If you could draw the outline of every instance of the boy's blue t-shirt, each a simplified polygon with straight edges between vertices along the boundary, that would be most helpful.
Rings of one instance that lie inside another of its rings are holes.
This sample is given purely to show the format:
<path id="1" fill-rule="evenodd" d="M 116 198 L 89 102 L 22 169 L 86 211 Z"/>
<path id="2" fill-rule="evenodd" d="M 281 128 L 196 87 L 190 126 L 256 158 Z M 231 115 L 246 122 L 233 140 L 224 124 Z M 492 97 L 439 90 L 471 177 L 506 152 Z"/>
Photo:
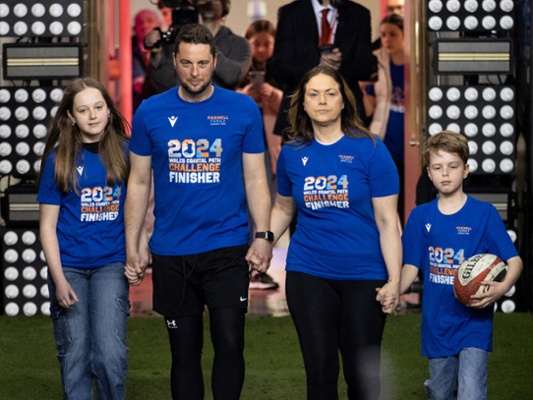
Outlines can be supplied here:
<path id="1" fill-rule="evenodd" d="M 381 197 L 398 194 L 399 188 L 398 173 L 389 153 L 377 137 L 374 143 L 370 138 L 350 138 L 345 136 L 337 142 L 329 145 L 322 144 L 315 140 L 305 145 L 284 145 L 278 160 L 277 173 L 278 193 L 283 196 L 292 196 L 297 207 L 297 227 L 289 245 L 286 270 L 291 271 L 298 271 L 324 278 L 343 280 L 374 280 L 387 279 L 387 272 L 380 247 L 379 236 L 372 205 L 372 198 Z"/>
<path id="2" fill-rule="evenodd" d="M 84 149 L 78 157 L 76 166 L 79 182 L 79 195 L 72 191 L 65 193 L 58 189 L 54 179 L 56 151 L 52 152 L 44 166 L 38 191 L 37 202 L 45 204 L 60 206 L 56 231 L 59 245 L 61 264 L 66 267 L 86 269 L 100 267 L 113 262 L 126 262 L 124 223 L 124 202 L 126 198 L 126 188 L 124 183 L 108 186 L 105 167 L 102 163 L 98 154 Z"/>
<path id="3" fill-rule="evenodd" d="M 264 149 L 262 118 L 256 103 L 250 97 L 215 86 L 213 94 L 209 99 L 199 102 L 186 102 L 179 97 L 177 87 L 143 101 L 133 118 L 130 148 L 133 153 L 142 156 L 151 156 L 154 177 L 155 215 L 154 232 L 150 240 L 151 251 L 157 254 L 170 256 L 196 254 L 220 248 L 245 244 L 249 241 L 249 227 L 244 186 L 243 165 L 243 153 L 262 153 Z"/>
<path id="4" fill-rule="evenodd" d="M 403 234 L 403 262 L 422 269 L 424 286 L 422 308 L 422 354 L 428 358 L 444 357 L 456 355 L 463 349 L 472 347 L 492 352 L 492 328 L 493 308 L 475 309 L 464 305 L 455 298 L 453 291 L 454 272 L 464 260 L 476 254 L 485 253 L 495 254 L 503 260 L 507 260 L 519 254 L 512 242 L 498 213 L 493 205 L 468 196 L 466 203 L 459 211 L 451 215 L 443 215 L 438 208 L 438 199 L 415 208 L 410 215 Z"/>

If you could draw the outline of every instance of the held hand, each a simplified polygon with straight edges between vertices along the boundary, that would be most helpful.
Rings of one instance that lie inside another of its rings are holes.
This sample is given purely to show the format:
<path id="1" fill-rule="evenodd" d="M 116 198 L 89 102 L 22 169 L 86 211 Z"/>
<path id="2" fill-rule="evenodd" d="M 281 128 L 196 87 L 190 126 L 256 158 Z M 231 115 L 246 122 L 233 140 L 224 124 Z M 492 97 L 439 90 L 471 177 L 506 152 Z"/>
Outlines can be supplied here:
<path id="1" fill-rule="evenodd" d="M 148 254 L 143 250 L 142 255 L 138 253 L 132 255 L 128 255 L 125 267 L 125 275 L 127 278 L 130 285 L 139 285 L 142 281 L 146 268 L 148 264 L 149 258 Z"/>
<path id="2" fill-rule="evenodd" d="M 272 256 L 272 246 L 267 240 L 259 238 L 260 239 L 255 239 L 247 253 L 245 258 L 248 263 L 250 268 L 256 270 L 260 272 L 265 272 L 268 270 Z"/>
<path id="3" fill-rule="evenodd" d="M 61 283 L 56 285 L 56 297 L 60 306 L 67 309 L 74 305 L 79 301 L 76 294 L 69 283 L 65 279 L 65 281 Z"/>
<path id="4" fill-rule="evenodd" d="M 399 303 L 399 299 L 400 295 L 399 290 L 399 283 L 388 282 L 381 288 L 376 288 L 377 295 L 376 296 L 376 301 L 380 302 L 382 308 L 382 312 L 388 314 L 394 313 Z"/>
<path id="5" fill-rule="evenodd" d="M 473 304 L 469 305 L 473 308 L 484 308 L 492 305 L 502 297 L 509 289 L 506 284 L 502 282 L 488 281 L 484 281 L 480 284 L 486 287 L 486 292 L 472 296 Z"/>
<path id="6" fill-rule="evenodd" d="M 144 276 L 144 272 L 143 270 L 142 274 L 138 274 L 134 267 L 130 266 L 131 265 L 126 264 L 124 268 L 124 274 L 127 278 L 128 282 L 131 286 L 138 286 L 142 281 Z"/>

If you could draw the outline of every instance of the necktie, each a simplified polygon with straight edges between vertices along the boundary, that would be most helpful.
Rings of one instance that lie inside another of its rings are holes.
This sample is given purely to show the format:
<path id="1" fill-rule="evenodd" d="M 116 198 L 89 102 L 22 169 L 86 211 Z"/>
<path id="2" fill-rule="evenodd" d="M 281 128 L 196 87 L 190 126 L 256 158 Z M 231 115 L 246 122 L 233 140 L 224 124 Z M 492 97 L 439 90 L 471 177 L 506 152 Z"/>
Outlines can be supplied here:
<path id="1" fill-rule="evenodd" d="M 319 40 L 319 46 L 324 46 L 330 44 L 331 36 L 331 27 L 328 20 L 327 16 L 328 16 L 329 9 L 326 8 L 321 11 L 322 15 L 321 24 L 321 36 Z"/>

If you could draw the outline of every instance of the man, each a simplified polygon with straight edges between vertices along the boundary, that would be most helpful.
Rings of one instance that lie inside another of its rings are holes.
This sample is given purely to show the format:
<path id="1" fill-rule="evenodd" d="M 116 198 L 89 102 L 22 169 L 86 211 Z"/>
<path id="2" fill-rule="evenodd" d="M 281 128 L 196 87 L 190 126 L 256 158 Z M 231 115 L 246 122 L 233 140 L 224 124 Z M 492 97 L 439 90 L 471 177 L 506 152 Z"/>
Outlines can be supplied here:
<path id="1" fill-rule="evenodd" d="M 388 0 L 386 9 L 387 15 L 393 14 L 394 13 L 399 14 L 404 17 L 404 0 Z"/>
<path id="2" fill-rule="evenodd" d="M 199 15 L 201 24 L 209 29 L 215 39 L 217 59 L 217 65 L 213 79 L 215 84 L 224 88 L 235 90 L 250 67 L 252 58 L 250 45 L 246 39 L 233 33 L 230 29 L 224 26 L 224 17 L 230 12 L 231 0 L 193 0 L 194 8 Z M 145 89 L 150 94 L 159 93 L 169 89 L 176 85 L 176 76 L 173 66 L 172 56 L 173 42 L 154 47 L 152 51 L 150 80 Z M 155 29 L 147 38 L 149 47 L 161 39 L 161 32 Z M 181 28 L 175 25 L 173 29 Z"/>
<path id="3" fill-rule="evenodd" d="M 276 81 L 284 86 L 284 99 L 280 107 L 274 132 L 281 135 L 288 126 L 287 113 L 290 96 L 300 79 L 307 71 L 320 64 L 329 66 L 340 71 L 354 93 L 361 119 L 365 122 L 362 104 L 362 95 L 357 81 L 370 79 L 371 75 L 377 71 L 376 59 L 372 54 L 370 20 L 370 11 L 359 4 L 346 0 L 297 0 L 280 8 L 278 12 L 278 21 L 275 42 L 274 52 L 269 68 Z M 327 11 L 327 27 L 322 20 L 322 10 Z"/>
<path id="4" fill-rule="evenodd" d="M 139 245 L 151 184 L 151 171 L 153 167 L 155 199 L 155 226 L 150 241 L 152 255 L 154 310 L 165 317 L 172 355 L 171 384 L 173 398 L 189 400 L 203 399 L 204 393 L 201 362 L 204 305 L 209 309 L 212 340 L 215 354 L 212 376 L 213 398 L 239 399 L 244 379 L 244 322 L 247 306 L 249 275 L 248 265 L 260 271 L 267 271 L 272 254 L 272 236 L 269 230 L 270 199 L 265 170 L 261 115 L 252 98 L 213 85 L 213 75 L 218 61 L 213 37 L 206 27 L 195 23 L 183 27 L 177 37 L 173 61 L 180 85 L 144 101 L 134 116 L 131 143 L 131 167 L 126 205 L 126 231 L 127 261 L 126 274 L 131 284 L 139 284 L 147 260 L 141 260 Z M 257 231 L 255 240 L 248 249 L 249 233 L 246 200 Z"/>

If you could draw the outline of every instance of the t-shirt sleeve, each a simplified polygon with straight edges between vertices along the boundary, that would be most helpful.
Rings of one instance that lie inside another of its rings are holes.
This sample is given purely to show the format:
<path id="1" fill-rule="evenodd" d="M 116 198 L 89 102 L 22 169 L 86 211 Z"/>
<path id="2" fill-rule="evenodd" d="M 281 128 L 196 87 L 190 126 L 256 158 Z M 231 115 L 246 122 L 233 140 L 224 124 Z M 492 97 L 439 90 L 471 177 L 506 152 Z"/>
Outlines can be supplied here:
<path id="1" fill-rule="evenodd" d="M 369 181 L 372 198 L 389 196 L 399 193 L 399 177 L 397 169 L 389 152 L 383 143 L 378 137 L 376 140 L 375 149 L 369 163 Z"/>
<path id="2" fill-rule="evenodd" d="M 285 161 L 286 152 L 290 150 L 288 146 L 283 146 L 277 161 L 277 191 L 281 196 L 285 196 L 287 197 L 292 196 L 292 186 L 286 171 L 286 159 Z"/>
<path id="3" fill-rule="evenodd" d="M 418 211 L 416 208 L 411 212 L 402 235 L 403 259 L 402 264 L 410 264 L 421 269 L 422 266 L 424 250 L 424 246 L 422 242 L 423 238 L 419 233 Z"/>
<path id="4" fill-rule="evenodd" d="M 49 156 L 47 161 L 42 172 L 38 190 L 37 200 L 39 203 L 55 205 L 61 205 L 63 196 L 62 192 L 58 190 L 57 185 L 54 180 L 55 160 L 55 156 Z"/>
<path id="5" fill-rule="evenodd" d="M 129 150 L 138 155 L 143 156 L 151 156 L 151 144 L 150 140 L 148 136 L 148 131 L 145 123 L 145 119 L 143 110 L 143 106 L 142 104 L 135 114 L 132 121 L 132 132 L 129 145 Z"/>
<path id="6" fill-rule="evenodd" d="M 250 117 L 250 121 L 244 138 L 243 147 L 243 152 L 251 154 L 265 152 L 265 147 L 263 135 L 263 120 L 259 109 L 256 103 L 249 97 L 245 96 L 245 101 L 243 101 L 245 109 L 249 110 L 248 114 Z"/>

